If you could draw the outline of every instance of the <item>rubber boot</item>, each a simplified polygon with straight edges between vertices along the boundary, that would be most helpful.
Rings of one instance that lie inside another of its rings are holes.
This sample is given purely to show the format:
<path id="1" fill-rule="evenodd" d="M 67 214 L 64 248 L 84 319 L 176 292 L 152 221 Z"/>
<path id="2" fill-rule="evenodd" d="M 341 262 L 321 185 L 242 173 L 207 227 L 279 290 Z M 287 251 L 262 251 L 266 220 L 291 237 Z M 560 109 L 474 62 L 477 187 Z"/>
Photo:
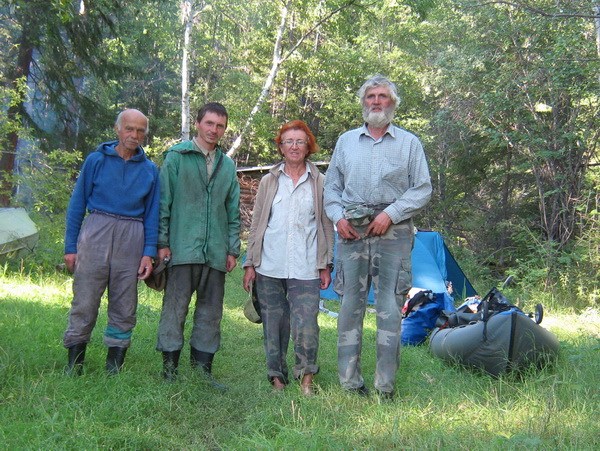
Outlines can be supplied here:
<path id="1" fill-rule="evenodd" d="M 181 350 L 167 352 L 167 351 L 162 352 L 163 360 L 163 376 L 166 381 L 171 382 L 175 381 L 178 373 L 178 366 L 180 354 Z"/>
<path id="2" fill-rule="evenodd" d="M 223 384 L 217 381 L 212 374 L 212 362 L 215 354 L 203 352 L 191 347 L 190 350 L 190 361 L 192 368 L 197 369 L 209 382 L 214 388 L 220 391 L 226 391 L 227 387 Z"/>
<path id="3" fill-rule="evenodd" d="M 109 375 L 114 375 L 118 374 L 124 364 L 125 356 L 127 348 L 121 347 L 109 347 L 106 360 L 106 370 Z"/>
<path id="4" fill-rule="evenodd" d="M 68 348 L 68 363 L 65 369 L 65 373 L 70 376 L 78 376 L 82 374 L 83 370 L 83 366 L 85 355 L 87 343 L 78 343 Z"/>

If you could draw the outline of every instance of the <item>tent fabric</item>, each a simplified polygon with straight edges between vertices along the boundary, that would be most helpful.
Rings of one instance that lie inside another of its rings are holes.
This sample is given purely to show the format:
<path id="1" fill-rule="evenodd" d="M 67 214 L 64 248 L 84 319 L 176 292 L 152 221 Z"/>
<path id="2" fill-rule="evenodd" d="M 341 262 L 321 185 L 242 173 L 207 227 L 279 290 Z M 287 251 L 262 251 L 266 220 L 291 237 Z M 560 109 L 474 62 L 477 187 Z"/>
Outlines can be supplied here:
<path id="1" fill-rule="evenodd" d="M 23 208 L 2 208 L 0 211 L 0 258 L 17 258 L 31 251 L 34 247 L 38 240 L 38 231 L 36 226 Z"/>
<path id="2" fill-rule="evenodd" d="M 456 261 L 446 246 L 442 237 L 438 232 L 430 231 L 417 231 L 411 256 L 412 262 L 412 270 L 413 286 L 426 290 L 430 290 L 434 293 L 446 293 L 446 281 L 452 281 L 455 292 L 462 297 L 475 296 L 477 293 Z M 327 290 L 321 290 L 321 298 L 338 300 L 339 296 L 333 289 L 333 282 Z M 376 303 L 372 286 L 367 297 L 370 304 Z M 332 276 L 333 281 L 336 272 L 335 267 Z M 334 254 L 338 253 L 334 245 Z"/>
<path id="3" fill-rule="evenodd" d="M 451 281 L 456 294 L 464 297 L 477 295 L 477 293 L 446 246 L 442 237 L 439 233 L 431 231 L 417 231 L 411 256 L 412 264 L 412 293 L 421 290 L 431 290 L 434 294 L 434 299 L 408 315 L 402 322 L 401 341 L 403 345 L 418 345 L 423 343 L 433 328 L 442 310 L 451 311 L 455 310 L 454 299 L 447 293 L 446 281 Z M 338 295 L 333 289 L 333 282 L 328 289 L 321 291 L 321 297 L 325 299 L 339 299 Z M 373 305 L 376 301 L 372 286 L 369 291 L 368 302 Z M 335 279 L 335 270 L 331 278 Z"/>

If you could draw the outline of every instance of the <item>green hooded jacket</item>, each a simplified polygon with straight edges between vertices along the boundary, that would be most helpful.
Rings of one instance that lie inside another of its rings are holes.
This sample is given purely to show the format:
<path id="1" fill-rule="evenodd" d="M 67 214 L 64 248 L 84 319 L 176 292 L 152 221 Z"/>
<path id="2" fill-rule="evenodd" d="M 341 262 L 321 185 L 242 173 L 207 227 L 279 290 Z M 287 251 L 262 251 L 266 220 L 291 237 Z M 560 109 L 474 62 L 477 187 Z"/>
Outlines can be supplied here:
<path id="1" fill-rule="evenodd" d="M 193 141 L 186 141 L 173 146 L 163 154 L 163 163 L 160 170 L 160 180 L 161 186 L 158 248 L 169 247 L 172 255 L 170 265 L 195 264 L 205 264 L 217 270 L 225 272 L 227 255 L 238 257 L 240 252 L 240 215 L 239 210 L 240 190 L 234 162 L 217 146 L 212 176 L 209 181 L 207 174 L 205 157 L 194 145 Z"/>

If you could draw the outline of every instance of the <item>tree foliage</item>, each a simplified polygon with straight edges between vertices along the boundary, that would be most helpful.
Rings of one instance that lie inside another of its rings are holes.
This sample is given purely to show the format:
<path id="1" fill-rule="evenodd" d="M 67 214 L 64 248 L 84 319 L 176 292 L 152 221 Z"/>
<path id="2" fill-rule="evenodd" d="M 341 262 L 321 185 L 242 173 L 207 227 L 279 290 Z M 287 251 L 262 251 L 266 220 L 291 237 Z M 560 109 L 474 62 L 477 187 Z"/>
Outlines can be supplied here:
<path id="1" fill-rule="evenodd" d="M 552 288 L 578 282 L 598 294 L 598 157 L 600 65 L 595 11 L 586 0 L 473 1 L 469 0 L 202 0 L 185 0 L 195 10 L 188 49 L 189 101 L 191 122 L 198 107 L 207 101 L 221 101 L 230 111 L 229 129 L 222 143 L 229 149 L 240 136 L 235 158 L 241 166 L 271 164 L 279 158 L 272 138 L 283 121 L 299 118 L 309 123 L 323 151 L 315 157 L 327 161 L 340 133 L 361 123 L 356 91 L 368 75 L 382 72 L 398 84 L 402 101 L 397 113 L 396 123 L 418 134 L 425 145 L 435 186 L 434 200 L 419 219 L 420 226 L 442 230 L 456 251 L 474 258 L 494 274 L 517 273 L 530 284 Z M 46 153 L 56 149 L 86 155 L 100 140 L 112 137 L 111 123 L 120 109 L 135 106 L 150 116 L 149 151 L 155 158 L 181 134 L 181 89 L 184 28 L 180 14 L 181 0 L 28 1 L 4 0 L 0 4 L 0 70 L 6 107 L 0 111 L 4 181 L 11 170 L 11 141 L 24 132 Z"/>

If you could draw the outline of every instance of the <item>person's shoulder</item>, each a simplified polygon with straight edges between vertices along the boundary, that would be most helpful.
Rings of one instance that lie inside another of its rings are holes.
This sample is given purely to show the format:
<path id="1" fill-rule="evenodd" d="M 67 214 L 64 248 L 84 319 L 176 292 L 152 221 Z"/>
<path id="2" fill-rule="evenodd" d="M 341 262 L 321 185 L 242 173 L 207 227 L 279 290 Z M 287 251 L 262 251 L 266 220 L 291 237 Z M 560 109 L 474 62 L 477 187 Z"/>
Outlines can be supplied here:
<path id="1" fill-rule="evenodd" d="M 365 132 L 365 128 L 364 124 L 360 126 L 346 131 L 340 135 L 340 139 L 345 138 L 352 138 L 356 136 L 360 136 L 361 134 Z"/>
<path id="2" fill-rule="evenodd" d="M 283 163 L 284 162 L 278 162 L 269 168 L 268 172 L 262 176 L 260 182 L 261 184 L 265 184 L 278 180 L 278 177 L 280 173 L 280 168 Z"/>
<path id="3" fill-rule="evenodd" d="M 310 172 L 314 178 L 319 178 L 319 175 L 322 175 L 318 168 L 312 161 L 308 160 L 307 159 L 306 163 L 308 167 Z"/>
<path id="4" fill-rule="evenodd" d="M 192 141 L 188 140 L 175 144 L 165 151 L 165 154 L 170 153 L 187 153 L 195 150 L 195 148 Z"/>
<path id="5" fill-rule="evenodd" d="M 111 141 L 109 142 L 101 143 L 96 149 L 88 154 L 85 159 L 85 165 L 96 164 L 104 160 L 106 156 L 113 156 L 117 154 L 114 148 L 117 142 L 118 141 Z"/>
<path id="6" fill-rule="evenodd" d="M 162 157 L 163 155 L 163 160 L 168 160 L 176 158 L 180 158 L 181 156 L 195 151 L 192 141 L 183 141 L 173 145 L 163 152 Z"/>
<path id="7" fill-rule="evenodd" d="M 360 140 L 361 135 L 365 133 L 365 129 L 364 125 L 356 128 L 350 129 L 341 134 L 338 139 L 336 146 L 336 148 L 340 149 L 344 149 L 349 143 L 351 145 L 356 142 Z"/>
<path id="8" fill-rule="evenodd" d="M 266 175 L 262 178 L 268 177 L 266 176 L 270 175 L 274 177 L 277 179 L 285 163 L 284 161 L 279 161 L 271 166 L 268 171 Z"/>
<path id="9" fill-rule="evenodd" d="M 96 150 L 91 152 L 85 159 L 88 164 L 90 163 L 94 163 L 102 160 L 106 157 L 106 153 L 98 149 Z"/>
<path id="10" fill-rule="evenodd" d="M 411 139 L 419 140 L 419 137 L 414 133 L 406 129 L 392 123 L 391 126 L 393 128 L 395 136 L 398 137 L 402 136 L 403 137 Z"/>

